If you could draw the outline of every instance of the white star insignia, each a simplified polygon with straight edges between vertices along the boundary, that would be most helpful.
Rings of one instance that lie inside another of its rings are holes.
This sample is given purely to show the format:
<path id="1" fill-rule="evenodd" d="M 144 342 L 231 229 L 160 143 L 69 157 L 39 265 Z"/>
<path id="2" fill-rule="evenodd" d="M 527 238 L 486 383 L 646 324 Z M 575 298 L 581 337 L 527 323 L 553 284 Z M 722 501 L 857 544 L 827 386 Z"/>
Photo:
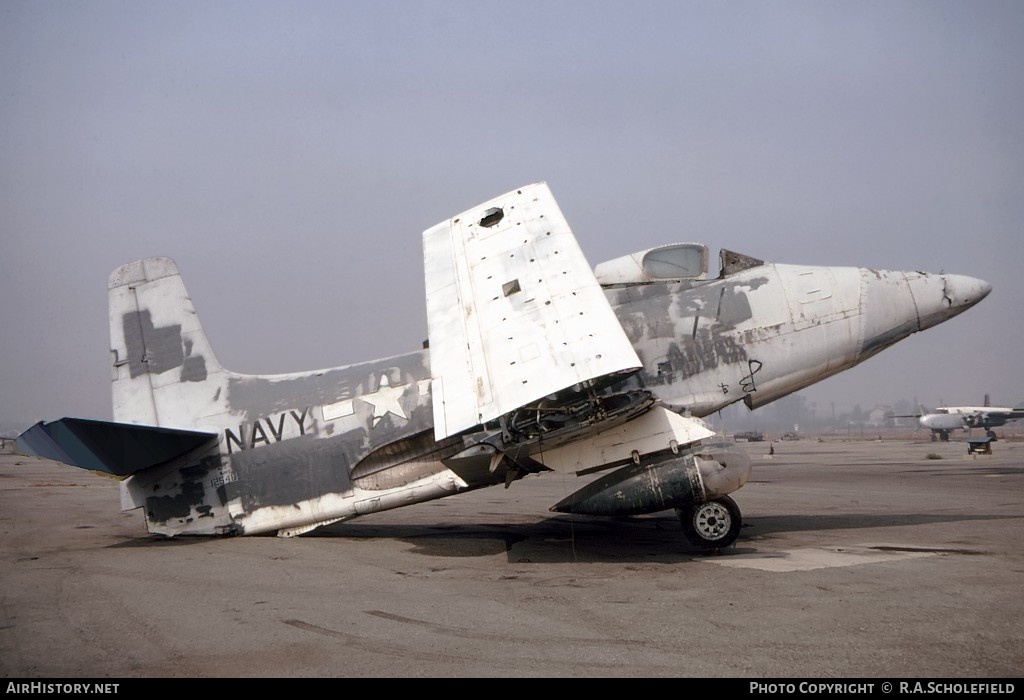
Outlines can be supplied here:
<path id="1" fill-rule="evenodd" d="M 377 391 L 360 397 L 359 398 L 373 407 L 372 427 L 376 425 L 379 420 L 389 412 L 407 421 L 408 417 L 401 405 L 400 400 L 405 390 L 405 386 L 391 387 L 387 375 L 382 375 Z"/>

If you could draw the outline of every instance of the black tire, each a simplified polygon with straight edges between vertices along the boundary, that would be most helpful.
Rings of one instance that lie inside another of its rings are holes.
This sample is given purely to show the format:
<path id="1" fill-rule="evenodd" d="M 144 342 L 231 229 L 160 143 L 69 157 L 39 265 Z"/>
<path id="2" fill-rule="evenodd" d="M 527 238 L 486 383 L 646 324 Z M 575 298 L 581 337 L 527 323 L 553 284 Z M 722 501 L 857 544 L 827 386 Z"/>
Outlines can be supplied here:
<path id="1" fill-rule="evenodd" d="M 729 546 L 735 542 L 742 526 L 741 512 L 734 500 L 728 496 L 678 509 L 683 534 L 691 545 L 705 551 L 721 549 Z"/>

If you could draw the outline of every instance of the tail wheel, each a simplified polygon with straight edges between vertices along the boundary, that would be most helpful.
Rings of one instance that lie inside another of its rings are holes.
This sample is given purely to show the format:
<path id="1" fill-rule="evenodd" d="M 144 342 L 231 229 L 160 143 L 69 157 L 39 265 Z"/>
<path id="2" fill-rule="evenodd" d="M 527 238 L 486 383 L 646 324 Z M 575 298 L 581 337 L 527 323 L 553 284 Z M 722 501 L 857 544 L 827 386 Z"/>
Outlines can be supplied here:
<path id="1" fill-rule="evenodd" d="M 718 499 L 688 506 L 678 510 L 683 532 L 690 544 L 703 550 L 713 550 L 727 547 L 735 542 L 742 525 L 741 513 L 735 501 L 727 495 Z"/>

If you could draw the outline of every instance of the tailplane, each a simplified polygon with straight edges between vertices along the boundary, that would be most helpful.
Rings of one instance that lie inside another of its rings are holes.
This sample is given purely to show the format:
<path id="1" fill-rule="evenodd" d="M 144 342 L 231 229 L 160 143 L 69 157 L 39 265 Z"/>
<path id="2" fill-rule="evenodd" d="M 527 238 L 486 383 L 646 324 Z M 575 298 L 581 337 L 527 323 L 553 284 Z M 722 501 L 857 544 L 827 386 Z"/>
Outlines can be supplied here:
<path id="1" fill-rule="evenodd" d="M 114 421 L 186 429 L 196 427 L 196 418 L 220 412 L 226 397 L 226 373 L 216 360 L 174 260 L 164 257 L 152 257 L 124 265 L 111 272 L 108 285 L 109 315 L 113 379 L 112 393 Z"/>
<path id="2" fill-rule="evenodd" d="M 215 433 L 192 431 L 72 418 L 66 418 L 48 423 L 40 422 L 20 435 L 15 442 L 15 451 L 22 455 L 43 457 L 88 470 L 102 472 L 120 478 L 161 465 L 193 453 L 203 454 L 216 449 L 219 436 Z"/>

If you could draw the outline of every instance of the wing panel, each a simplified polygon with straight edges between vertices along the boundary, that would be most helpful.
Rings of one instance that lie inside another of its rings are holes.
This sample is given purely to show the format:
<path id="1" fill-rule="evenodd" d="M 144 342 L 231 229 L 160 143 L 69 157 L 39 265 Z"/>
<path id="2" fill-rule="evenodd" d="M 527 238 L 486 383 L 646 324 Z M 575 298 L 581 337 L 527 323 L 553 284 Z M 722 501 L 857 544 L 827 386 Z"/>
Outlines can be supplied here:
<path id="1" fill-rule="evenodd" d="M 640 363 L 546 183 L 536 183 L 491 200 L 423 232 L 429 341 L 433 379 L 443 381 L 444 398 L 434 401 L 435 435 L 437 439 L 494 419 L 528 403 L 579 383 L 640 368 Z"/>

